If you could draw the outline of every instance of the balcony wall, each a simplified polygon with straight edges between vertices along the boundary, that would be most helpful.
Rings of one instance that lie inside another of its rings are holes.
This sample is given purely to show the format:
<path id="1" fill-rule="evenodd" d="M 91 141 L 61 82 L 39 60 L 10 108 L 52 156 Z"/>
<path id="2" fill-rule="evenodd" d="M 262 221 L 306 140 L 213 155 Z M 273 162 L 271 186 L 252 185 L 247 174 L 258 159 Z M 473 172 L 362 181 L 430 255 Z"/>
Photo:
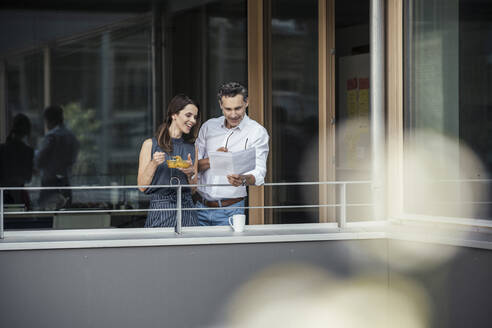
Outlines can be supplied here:
<path id="1" fill-rule="evenodd" d="M 314 266 L 325 270 L 342 281 L 366 274 L 376 275 L 386 281 L 391 290 L 396 277 L 403 273 L 392 264 L 402 261 L 401 254 L 391 251 L 409 242 L 384 239 L 358 240 L 202 245 L 36 250 L 0 251 L 0 327 L 215 327 L 221 325 L 225 307 L 238 287 L 259 272 L 275 264 L 296 262 L 301 266 Z M 458 253 L 448 262 L 425 270 L 406 274 L 423 286 L 429 295 L 432 327 L 490 327 L 488 315 L 491 303 L 492 285 L 489 280 L 492 266 L 492 251 L 470 248 L 460 248 Z M 383 257 L 379 259 L 369 256 L 368 249 L 383 249 Z M 451 246 L 437 246 L 444 252 Z M 260 306 L 265 299 L 257 299 Z"/>

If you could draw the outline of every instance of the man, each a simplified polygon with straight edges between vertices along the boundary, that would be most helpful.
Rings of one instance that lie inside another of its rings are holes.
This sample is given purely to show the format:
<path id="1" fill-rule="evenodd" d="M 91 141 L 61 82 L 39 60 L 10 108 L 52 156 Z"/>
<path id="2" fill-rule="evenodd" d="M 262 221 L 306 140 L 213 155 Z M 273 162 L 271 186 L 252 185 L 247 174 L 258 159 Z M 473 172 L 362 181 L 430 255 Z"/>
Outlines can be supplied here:
<path id="1" fill-rule="evenodd" d="M 196 206 L 202 208 L 223 208 L 219 210 L 198 210 L 199 225 L 228 225 L 228 218 L 235 214 L 244 214 L 244 210 L 237 207 L 244 207 L 247 194 L 246 185 L 263 185 L 266 172 L 266 162 L 269 150 L 268 142 L 269 138 L 266 129 L 246 115 L 246 110 L 248 106 L 248 97 L 247 88 L 236 82 L 231 82 L 221 85 L 217 97 L 223 116 L 208 120 L 201 128 L 196 143 L 198 150 L 198 172 L 198 184 L 230 184 L 231 186 L 198 187 L 198 199 Z M 255 169 L 242 175 L 236 174 L 225 176 L 213 176 L 209 170 L 210 166 L 208 153 L 214 151 L 240 151 L 253 146 L 256 150 L 256 165 Z"/>
<path id="2" fill-rule="evenodd" d="M 52 186 L 70 186 L 69 179 L 72 167 L 75 164 L 79 149 L 79 143 L 73 133 L 64 126 L 63 109 L 59 106 L 49 106 L 44 111 L 45 137 L 35 155 L 35 166 L 40 170 L 41 176 L 41 186 L 45 187 Z M 70 204 L 72 195 L 71 190 L 42 190 L 40 194 L 39 202 L 42 207 L 65 207 Z"/>

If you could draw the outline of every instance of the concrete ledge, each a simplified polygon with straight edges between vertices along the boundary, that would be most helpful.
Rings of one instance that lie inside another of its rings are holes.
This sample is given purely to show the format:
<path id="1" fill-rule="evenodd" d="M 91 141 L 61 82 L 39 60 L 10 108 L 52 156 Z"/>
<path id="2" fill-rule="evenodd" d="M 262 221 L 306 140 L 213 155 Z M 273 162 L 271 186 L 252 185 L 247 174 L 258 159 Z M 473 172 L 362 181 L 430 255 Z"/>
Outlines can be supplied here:
<path id="1" fill-rule="evenodd" d="M 492 229 L 432 222 L 428 223 L 420 221 L 414 222 L 407 220 L 391 220 L 387 221 L 372 222 L 368 221 L 348 223 L 346 228 L 338 228 L 336 223 L 278 225 L 256 225 L 248 226 L 244 232 L 238 233 L 232 231 L 230 227 L 225 226 L 211 227 L 183 227 L 182 234 L 177 235 L 172 228 L 109 229 L 76 230 L 5 231 L 5 239 L 0 240 L 0 251 L 21 250 L 91 248 L 118 247 L 132 247 L 188 245 L 268 243 L 370 239 L 389 239 L 413 241 L 488 249 L 492 249 Z"/>
<path id="2" fill-rule="evenodd" d="M 77 230 L 12 231 L 6 231 L 4 240 L 0 240 L 0 250 L 56 249 L 77 248 L 122 247 L 157 246 L 182 245 L 217 244 L 259 243 L 334 240 L 369 239 L 385 238 L 384 222 L 370 222 L 363 224 L 355 224 L 344 229 L 339 229 L 336 223 L 283 225 L 259 225 L 247 226 L 245 231 L 240 233 L 233 232 L 231 228 L 226 226 L 206 227 L 183 227 L 182 234 L 178 236 L 172 228 L 117 229 Z"/>

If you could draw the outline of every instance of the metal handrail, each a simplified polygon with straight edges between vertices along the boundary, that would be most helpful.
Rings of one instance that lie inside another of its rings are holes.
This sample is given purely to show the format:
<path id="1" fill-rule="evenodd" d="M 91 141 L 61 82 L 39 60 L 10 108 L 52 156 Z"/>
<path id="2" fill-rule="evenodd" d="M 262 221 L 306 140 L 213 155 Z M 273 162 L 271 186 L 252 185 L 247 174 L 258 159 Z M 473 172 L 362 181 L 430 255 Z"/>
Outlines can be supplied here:
<path id="1" fill-rule="evenodd" d="M 125 189 L 152 188 L 177 188 L 177 208 L 161 209 L 112 209 L 90 210 L 60 210 L 26 211 L 8 212 L 9 215 L 38 214 L 54 214 L 59 213 L 70 214 L 93 213 L 117 213 L 126 212 L 177 211 L 175 231 L 178 235 L 182 233 L 182 197 L 183 187 L 187 188 L 198 187 L 222 187 L 231 186 L 228 184 L 191 184 L 187 185 L 136 185 L 130 186 L 126 185 L 114 186 L 71 186 L 49 187 L 0 187 L 0 239 L 4 239 L 4 217 L 5 213 L 4 209 L 3 200 L 4 191 L 13 190 L 98 190 Z M 238 209 L 277 209 L 300 208 L 325 208 L 323 207 L 341 208 L 338 226 L 343 229 L 346 225 L 346 220 L 347 206 L 374 206 L 370 203 L 347 203 L 347 185 L 367 184 L 371 184 L 373 181 L 360 180 L 362 181 L 339 181 L 293 182 L 265 183 L 264 186 L 290 186 L 313 185 L 340 185 L 340 204 L 293 205 L 265 206 L 251 206 L 235 207 Z M 187 208 L 184 210 L 220 210 L 223 208 Z"/>
<path id="2" fill-rule="evenodd" d="M 55 214 L 59 213 L 68 214 L 99 213 L 115 213 L 163 211 L 177 211 L 177 220 L 175 228 L 176 233 L 182 233 L 182 209 L 181 197 L 183 188 L 220 186 L 231 186 L 228 184 L 191 184 L 189 185 L 140 185 L 80 186 L 40 187 L 0 187 L 0 239 L 4 239 L 4 218 L 5 214 L 4 205 L 4 197 L 5 191 L 12 190 L 58 190 L 62 189 L 79 190 L 100 190 L 123 189 L 154 188 L 177 188 L 178 192 L 177 208 L 161 209 L 111 209 L 89 210 L 59 210 L 27 211 L 8 212 L 8 215 L 43 214 Z M 347 207 L 362 207 L 375 206 L 371 203 L 347 203 L 347 185 L 368 184 L 372 184 L 372 181 L 366 180 L 358 181 L 326 181 L 304 182 L 288 182 L 266 183 L 262 186 L 290 186 L 331 185 L 340 186 L 340 203 L 336 204 L 294 205 L 260 206 L 251 206 L 235 207 L 238 209 L 272 209 L 313 208 L 340 208 L 340 215 L 337 222 L 339 228 L 345 228 L 347 221 Z M 468 182 L 473 183 L 491 183 L 492 179 L 444 179 L 442 180 L 434 180 L 434 182 L 441 182 L 445 183 L 454 182 L 464 183 Z M 223 208 L 186 208 L 185 210 L 195 211 L 196 210 L 220 210 Z M 489 204 L 489 202 L 478 202 L 479 203 Z M 470 202 L 474 204 L 477 202 Z"/>
<path id="3" fill-rule="evenodd" d="M 111 189 L 126 189 L 149 188 L 176 188 L 180 185 L 112 185 L 108 186 L 72 186 L 34 187 L 0 187 L 0 189 L 7 190 L 53 190 L 68 189 L 77 190 L 84 189 L 82 190 Z M 373 181 L 367 180 L 359 180 L 357 181 L 342 181 L 298 182 L 289 182 L 269 183 L 265 183 L 260 186 L 276 186 L 299 185 L 328 185 L 369 184 Z M 230 187 L 230 184 L 188 184 L 180 186 L 184 187 L 211 187 L 215 186 L 224 187 Z"/>

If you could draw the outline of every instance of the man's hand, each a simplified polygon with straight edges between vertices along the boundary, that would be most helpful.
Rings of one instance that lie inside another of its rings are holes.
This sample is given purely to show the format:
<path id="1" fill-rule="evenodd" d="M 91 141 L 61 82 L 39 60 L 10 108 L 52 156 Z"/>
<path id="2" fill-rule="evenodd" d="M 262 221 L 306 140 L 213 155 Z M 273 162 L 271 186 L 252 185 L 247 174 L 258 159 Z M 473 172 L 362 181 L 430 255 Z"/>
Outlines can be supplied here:
<path id="1" fill-rule="evenodd" d="M 217 151 L 222 152 L 228 152 L 228 149 L 224 147 L 221 147 L 217 149 Z"/>
<path id="2" fill-rule="evenodd" d="M 246 175 L 232 174 L 231 175 L 227 175 L 228 182 L 232 185 L 236 187 L 238 187 L 243 185 L 255 185 L 256 181 L 256 179 L 254 175 L 250 174 Z M 244 184 L 243 183 L 244 180 Z"/>
<path id="3" fill-rule="evenodd" d="M 227 175 L 228 182 L 232 185 L 236 187 L 238 187 L 242 185 L 242 176 L 237 174 L 230 174 L 232 175 Z"/>
<path id="4" fill-rule="evenodd" d="M 234 174 L 230 174 L 232 175 L 227 175 L 228 182 L 232 185 L 236 187 L 243 185 L 243 179 L 246 179 L 246 177 L 242 175 Z"/>
<path id="5" fill-rule="evenodd" d="M 210 167 L 210 165 L 209 158 L 203 158 L 205 159 L 198 160 L 198 171 L 201 172 L 208 170 Z"/>

